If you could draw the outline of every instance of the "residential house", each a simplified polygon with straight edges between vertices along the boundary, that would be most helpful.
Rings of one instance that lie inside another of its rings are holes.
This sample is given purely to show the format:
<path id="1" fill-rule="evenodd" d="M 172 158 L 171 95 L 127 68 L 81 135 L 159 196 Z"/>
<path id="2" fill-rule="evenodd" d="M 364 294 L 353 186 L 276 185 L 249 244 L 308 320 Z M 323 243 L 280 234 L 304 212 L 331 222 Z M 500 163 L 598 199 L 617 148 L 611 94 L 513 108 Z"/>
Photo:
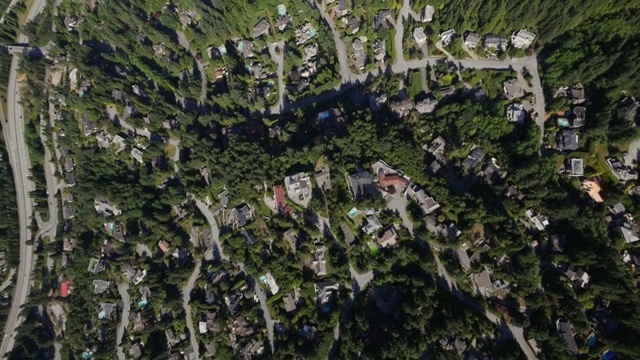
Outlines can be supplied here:
<path id="1" fill-rule="evenodd" d="M 69 292 L 69 284 L 67 280 L 65 279 L 60 285 L 60 295 L 62 298 L 66 298 L 68 296 Z"/>
<path id="2" fill-rule="evenodd" d="M 416 185 L 411 185 L 407 190 L 407 195 L 415 201 L 419 206 L 424 214 L 424 215 L 428 215 L 432 213 L 436 210 L 440 208 L 440 204 L 432 197 L 428 196 L 423 189 Z"/>
<path id="3" fill-rule="evenodd" d="M 116 308 L 116 305 L 112 303 L 101 303 L 100 305 L 100 309 L 98 312 L 98 318 L 102 320 L 104 319 L 109 320 L 110 320 L 112 315 Z"/>
<path id="4" fill-rule="evenodd" d="M 435 236 L 442 239 L 449 240 L 453 240 L 460 236 L 461 232 L 454 223 L 450 223 L 447 225 L 438 222 L 436 216 L 431 215 L 426 218 L 426 226 L 427 230 Z"/>
<path id="5" fill-rule="evenodd" d="M 506 51 L 509 43 L 508 39 L 500 37 L 493 35 L 486 35 L 484 39 L 484 51 L 498 50 L 498 51 L 502 52 Z"/>
<path id="6" fill-rule="evenodd" d="M 359 30 L 360 23 L 356 17 L 352 15 L 347 16 L 344 21 L 348 31 L 351 35 L 356 34 Z"/>
<path id="7" fill-rule="evenodd" d="M 75 170 L 75 166 L 74 162 L 72 158 L 66 158 L 64 162 L 64 171 L 67 172 L 71 172 Z"/>
<path id="8" fill-rule="evenodd" d="M 314 289 L 316 298 L 316 302 L 319 307 L 323 308 L 328 312 L 328 305 L 331 301 L 333 297 L 334 293 L 340 289 L 340 283 L 334 283 L 330 281 L 322 281 L 314 284 Z"/>
<path id="9" fill-rule="evenodd" d="M 390 22 L 392 22 L 392 14 L 391 10 L 387 9 L 383 10 L 380 10 L 376 15 L 374 23 L 374 26 L 376 30 L 381 29 L 388 29 L 389 27 Z"/>
<path id="10" fill-rule="evenodd" d="M 144 152 L 139 149 L 135 148 L 134 147 L 131 151 L 131 156 L 137 161 L 142 164 L 144 164 L 143 155 L 144 157 Z"/>
<path id="11" fill-rule="evenodd" d="M 74 248 L 75 250 L 76 240 L 71 238 L 70 238 L 67 238 L 63 239 L 63 248 L 62 246 L 63 252 L 73 252 Z"/>
<path id="12" fill-rule="evenodd" d="M 626 243 L 631 243 L 635 242 L 640 241 L 640 228 L 635 222 L 632 216 L 626 212 L 626 208 L 621 204 L 623 203 L 619 203 L 609 208 L 610 213 L 614 216 L 613 222 L 614 226 L 618 229 L 624 238 Z"/>
<path id="13" fill-rule="evenodd" d="M 297 310 L 297 306 L 300 299 L 300 289 L 298 288 L 292 292 L 288 294 L 283 297 L 283 300 L 287 313 L 291 313 Z"/>
<path id="14" fill-rule="evenodd" d="M 351 194 L 353 199 L 357 201 L 361 199 L 366 195 L 373 196 L 379 195 L 379 191 L 373 181 L 371 174 L 362 170 L 360 170 L 355 173 L 347 176 L 347 183 Z"/>
<path id="15" fill-rule="evenodd" d="M 96 126 L 94 122 L 90 120 L 88 111 L 83 112 L 83 120 L 82 120 L 84 135 L 88 136 L 92 134 L 96 131 Z"/>
<path id="16" fill-rule="evenodd" d="M 536 35 L 524 29 L 522 29 L 513 34 L 511 40 L 513 46 L 519 49 L 525 49 L 529 47 L 532 43 L 536 37 Z"/>
<path id="17" fill-rule="evenodd" d="M 389 248 L 396 247 L 398 244 L 399 237 L 394 227 L 393 226 L 387 230 L 377 238 L 377 242 L 380 247 L 385 248 Z"/>
<path id="18" fill-rule="evenodd" d="M 109 148 L 111 140 L 109 134 L 102 132 L 95 134 L 95 137 L 99 148 L 104 149 L 105 149 Z"/>
<path id="19" fill-rule="evenodd" d="M 292 21 L 292 17 L 288 14 L 284 14 L 284 15 L 279 16 L 276 22 L 276 27 L 280 30 L 278 31 L 282 32 L 290 25 Z"/>
<path id="20" fill-rule="evenodd" d="M 503 82 L 503 90 L 506 98 L 509 100 L 520 98 L 525 96 L 525 92 L 520 85 L 517 79 L 513 78 Z"/>
<path id="21" fill-rule="evenodd" d="M 258 341 L 256 338 L 252 338 L 251 340 L 247 342 L 240 352 L 242 359 L 247 360 L 252 359 L 256 355 L 261 355 L 264 350 L 264 346 L 263 342 Z"/>
<path id="22" fill-rule="evenodd" d="M 74 210 L 72 206 L 73 205 L 67 204 L 63 206 L 63 219 L 65 220 L 69 220 L 74 218 L 75 216 Z"/>
<path id="23" fill-rule="evenodd" d="M 437 105 L 438 105 L 438 101 L 435 99 L 428 97 L 416 103 L 415 106 L 416 110 L 421 114 L 430 114 L 434 112 Z"/>
<path id="24" fill-rule="evenodd" d="M 387 95 L 385 94 L 381 94 L 373 93 L 368 95 L 369 105 L 370 109 L 374 112 L 377 112 L 381 110 L 383 105 L 385 104 L 387 100 Z"/>
<path id="25" fill-rule="evenodd" d="M 572 84 L 570 88 L 570 97 L 574 105 L 578 105 L 584 103 L 586 100 L 586 96 L 584 88 L 582 84 L 580 83 L 576 83 L 578 84 Z"/>
<path id="26" fill-rule="evenodd" d="M 275 295 L 279 292 L 279 288 L 275 280 L 271 274 L 269 273 L 259 277 L 259 279 L 260 283 L 266 287 L 270 295 Z"/>
<path id="27" fill-rule="evenodd" d="M 327 275 L 327 270 L 325 257 L 326 247 L 321 243 L 316 243 L 314 247 L 313 256 L 312 269 L 317 276 L 323 276 Z"/>
<path id="28" fill-rule="evenodd" d="M 390 109 L 400 118 L 402 118 L 409 114 L 409 113 L 414 107 L 414 103 L 412 99 L 411 98 L 407 98 L 407 99 L 396 101 L 390 104 Z"/>
<path id="29" fill-rule="evenodd" d="M 549 225 L 549 222 L 547 217 L 543 215 L 537 214 L 534 210 L 530 209 L 526 210 L 525 215 L 529 221 L 537 230 L 542 231 Z"/>
<path id="30" fill-rule="evenodd" d="M 251 35 L 252 38 L 255 39 L 264 35 L 268 33 L 269 29 L 269 25 L 265 19 L 261 19 L 257 25 L 253 28 Z"/>
<path id="31" fill-rule="evenodd" d="M 304 44 L 314 37 L 317 33 L 317 32 L 312 26 L 310 23 L 305 23 L 300 27 L 295 30 L 296 44 L 297 45 L 302 45 Z"/>
<path id="32" fill-rule="evenodd" d="M 433 20 L 433 16 L 435 12 L 435 10 L 433 6 L 431 5 L 426 5 L 422 13 L 421 20 L 424 24 L 426 22 L 430 22 Z"/>
<path id="33" fill-rule="evenodd" d="M 583 269 L 579 268 L 574 268 L 573 266 L 563 265 L 559 265 L 558 267 L 561 272 L 573 283 L 583 288 L 587 286 L 590 280 L 590 276 Z"/>
<path id="34" fill-rule="evenodd" d="M 249 222 L 253 221 L 253 213 L 246 203 L 232 209 L 226 223 L 232 223 L 238 228 L 245 226 Z"/>
<path id="35" fill-rule="evenodd" d="M 87 271 L 95 275 L 105 270 L 107 266 L 107 263 L 105 259 L 99 259 L 93 258 L 91 259 L 90 259 Z"/>
<path id="36" fill-rule="evenodd" d="M 352 43 L 354 61 L 355 65 L 358 69 L 363 70 L 366 63 L 366 56 L 364 48 L 364 44 L 361 42 L 363 41 L 358 38 L 356 38 Z"/>
<path id="37" fill-rule="evenodd" d="M 582 188 L 591 198 L 591 199 L 597 203 L 602 203 L 605 201 L 604 200 L 600 194 L 601 190 L 601 188 L 599 182 L 595 179 L 591 179 L 589 180 L 584 180 L 582 183 Z"/>
<path id="38" fill-rule="evenodd" d="M 320 126 L 326 135 L 330 136 L 334 135 L 343 129 L 347 125 L 348 121 L 348 117 L 344 109 L 340 108 L 331 108 L 331 109 L 318 113 L 316 120 L 316 124 Z"/>
<path id="39" fill-rule="evenodd" d="M 110 284 L 110 282 L 102 280 L 93 280 L 94 292 L 94 294 L 98 295 L 104 293 L 108 288 Z"/>
<path id="40" fill-rule="evenodd" d="M 620 104 L 620 108 L 621 107 L 625 113 L 625 119 L 630 122 L 635 123 L 636 118 L 638 113 L 638 108 L 640 108 L 640 103 L 633 97 L 625 97 Z"/>
<path id="41" fill-rule="evenodd" d="M 317 185 L 323 193 L 331 190 L 331 186 L 330 171 L 329 166 L 323 163 L 322 166 L 318 168 L 316 168 L 314 177 Z"/>
<path id="42" fill-rule="evenodd" d="M 615 177 L 620 181 L 625 182 L 638 179 L 638 171 L 632 167 L 626 166 L 620 160 L 616 158 L 610 157 L 611 158 L 606 158 L 606 162 Z"/>
<path id="43" fill-rule="evenodd" d="M 456 92 L 456 88 L 455 85 L 451 85 L 447 86 L 440 87 L 439 90 L 443 98 L 448 98 L 446 97 L 454 96 Z"/>
<path id="44" fill-rule="evenodd" d="M 465 39 L 464 44 L 467 48 L 471 49 L 475 49 L 478 45 L 479 44 L 481 39 L 479 34 L 473 32 L 469 32 L 466 36 Z"/>
<path id="45" fill-rule="evenodd" d="M 584 126 L 586 122 L 586 108 L 582 106 L 578 106 L 573 109 L 572 116 L 572 123 L 571 127 L 574 128 L 578 128 Z"/>
<path id="46" fill-rule="evenodd" d="M 165 254 L 167 254 L 170 250 L 170 245 L 166 240 L 162 240 L 158 242 L 158 248 Z"/>
<path id="47" fill-rule="evenodd" d="M 563 318 L 559 318 L 556 322 L 556 327 L 559 335 L 565 343 L 567 349 L 571 355 L 576 355 L 579 353 L 577 344 L 576 344 L 572 329 L 569 321 Z"/>
<path id="48" fill-rule="evenodd" d="M 342 17 L 347 15 L 350 11 L 350 7 L 349 0 L 336 0 L 336 4 L 334 8 L 335 12 L 338 17 Z"/>
<path id="49" fill-rule="evenodd" d="M 508 173 L 500 168 L 495 161 L 490 162 L 492 163 L 487 164 L 481 175 L 482 175 L 486 183 L 490 185 L 501 183 L 506 177 Z M 491 159 L 494 160 L 496 159 Z"/>
<path id="50" fill-rule="evenodd" d="M 525 197 L 523 193 L 519 190 L 517 186 L 513 185 L 511 186 L 510 186 L 506 194 L 507 197 L 513 199 L 517 200 L 521 200 Z"/>
<path id="51" fill-rule="evenodd" d="M 462 161 L 462 166 L 468 174 L 469 173 L 484 160 L 485 155 L 486 157 L 486 152 L 478 146 L 474 145 L 471 150 L 467 157 Z"/>
<path id="52" fill-rule="evenodd" d="M 142 357 L 143 353 L 144 355 L 143 348 L 140 343 L 136 343 L 130 348 L 129 353 L 134 360 L 138 360 Z"/>
<path id="53" fill-rule="evenodd" d="M 400 172 L 396 170 L 381 160 L 380 160 L 372 165 L 373 172 L 376 176 L 377 185 L 391 195 L 404 192 L 410 181 Z"/>
<path id="54" fill-rule="evenodd" d="M 374 210 L 372 209 L 367 209 L 364 214 L 364 220 L 362 225 L 362 229 L 367 235 L 371 235 L 379 230 L 383 227 Z"/>
<path id="55" fill-rule="evenodd" d="M 522 104 L 520 103 L 513 103 L 509 105 L 508 105 L 506 109 L 507 118 L 509 122 L 514 123 L 521 124 L 523 123 L 526 116 L 526 113 Z"/>
<path id="56" fill-rule="evenodd" d="M 450 45 L 455 39 L 455 35 L 456 35 L 455 29 L 450 29 L 440 33 L 438 36 L 443 45 L 446 46 Z"/>
<path id="57" fill-rule="evenodd" d="M 309 175 L 302 172 L 297 174 L 285 177 L 284 181 L 287 192 L 287 196 L 295 203 L 306 208 L 312 196 L 312 187 Z"/>
<path id="58" fill-rule="evenodd" d="M 245 59 L 250 58 L 254 56 L 253 49 L 254 44 L 252 41 L 248 40 L 242 40 L 237 43 L 237 50 Z"/>
<path id="59" fill-rule="evenodd" d="M 579 133 L 574 130 L 563 130 L 558 133 L 557 137 L 556 148 L 560 151 L 573 151 L 578 150 L 579 146 Z"/>
<path id="60" fill-rule="evenodd" d="M 572 177 L 577 177 L 584 176 L 584 159 L 578 158 L 573 158 L 571 159 L 570 160 L 570 168 L 569 175 Z"/>
<path id="61" fill-rule="evenodd" d="M 489 297 L 494 290 L 492 281 L 491 280 L 489 271 L 485 268 L 482 272 L 470 275 L 471 283 L 475 289 L 477 294 L 485 297 Z"/>
<path id="62" fill-rule="evenodd" d="M 437 137 L 437 138 L 433 140 L 429 146 L 423 146 L 423 149 L 437 157 L 443 155 L 445 149 L 446 143 L 444 139 L 440 136 Z"/>
<path id="63" fill-rule="evenodd" d="M 374 59 L 378 61 L 382 61 L 385 59 L 386 55 L 386 40 L 381 38 L 378 38 L 374 43 L 373 47 Z"/>
<path id="64" fill-rule="evenodd" d="M 172 347 L 178 344 L 183 340 L 181 336 L 177 336 L 172 328 L 170 328 L 165 330 L 165 336 L 167 340 L 167 346 Z"/>
<path id="65" fill-rule="evenodd" d="M 423 28 L 419 27 L 415 28 L 413 32 L 413 36 L 414 40 L 419 47 L 425 44 L 426 44 L 427 38 Z"/>

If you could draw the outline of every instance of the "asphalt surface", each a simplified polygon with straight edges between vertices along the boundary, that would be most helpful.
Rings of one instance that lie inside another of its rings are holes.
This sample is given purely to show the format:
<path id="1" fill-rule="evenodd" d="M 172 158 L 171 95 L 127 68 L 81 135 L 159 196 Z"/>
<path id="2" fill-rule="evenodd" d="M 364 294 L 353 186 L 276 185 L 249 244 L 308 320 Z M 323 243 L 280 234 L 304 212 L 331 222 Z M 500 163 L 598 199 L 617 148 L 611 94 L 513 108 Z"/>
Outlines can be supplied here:
<path id="1" fill-rule="evenodd" d="M 120 322 L 117 329 L 116 341 L 117 351 L 117 356 L 118 360 L 125 360 L 125 355 L 122 346 L 122 339 L 127 326 L 129 322 L 130 298 L 128 293 L 129 285 L 123 282 L 117 284 L 118 291 L 121 297 L 123 306 L 123 310 Z"/>
<path id="2" fill-rule="evenodd" d="M 196 337 L 198 333 L 195 330 L 193 322 L 193 318 L 190 303 L 189 305 L 191 291 L 192 291 L 200 272 L 201 262 L 197 261 L 193 271 L 186 285 L 182 290 L 183 300 L 183 308 L 185 312 L 186 324 L 190 332 L 189 337 L 190 343 L 195 355 L 198 360 L 199 357 L 199 349 L 198 342 Z"/>
<path id="3" fill-rule="evenodd" d="M 33 182 L 29 179 L 30 171 L 30 163 L 24 133 L 23 109 L 20 103 L 17 82 L 18 56 L 13 55 L 10 69 L 7 99 L 7 119 L 3 119 L 3 131 L 13 171 L 18 209 L 18 219 L 20 227 L 20 237 L 19 262 L 16 284 L 10 310 L 7 319 L 0 348 L 0 358 L 4 358 L 8 352 L 12 350 L 14 345 L 17 327 L 22 323 L 23 319 L 20 315 L 20 311 L 28 296 L 30 289 L 30 279 L 34 264 L 33 245 L 28 245 L 27 241 L 31 239 L 30 220 L 33 215 L 33 201 L 28 194 L 35 188 Z M 26 22 L 32 21 L 44 8 L 46 4 L 46 0 L 35 0 L 26 16 Z M 28 39 L 24 34 L 20 34 L 17 43 L 28 43 Z"/>

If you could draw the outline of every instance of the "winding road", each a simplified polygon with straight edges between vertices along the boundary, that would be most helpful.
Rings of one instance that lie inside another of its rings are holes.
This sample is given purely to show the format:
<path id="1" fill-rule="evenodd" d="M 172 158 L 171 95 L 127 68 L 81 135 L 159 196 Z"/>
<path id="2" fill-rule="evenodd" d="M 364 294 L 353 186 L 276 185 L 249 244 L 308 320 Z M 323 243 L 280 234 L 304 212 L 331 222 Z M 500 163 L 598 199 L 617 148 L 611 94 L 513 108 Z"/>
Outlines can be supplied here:
<path id="1" fill-rule="evenodd" d="M 17 73 L 19 60 L 18 55 L 13 55 L 10 68 L 7 98 L 7 119 L 4 119 L 3 109 L 0 109 L 0 116 L 3 128 L 3 134 L 9 155 L 9 160 L 11 164 L 15 183 L 18 213 L 20 245 L 19 252 L 19 262 L 15 287 L 10 310 L 8 314 L 0 347 L 0 358 L 4 358 L 13 348 L 18 326 L 24 321 L 20 315 L 21 308 L 25 304 L 30 290 L 31 274 L 34 264 L 34 245 L 26 243 L 31 239 L 32 234 L 29 225 L 30 220 L 33 215 L 33 201 L 30 197 L 30 192 L 35 188 L 33 183 L 30 179 L 30 164 L 27 145 L 25 141 L 23 111 L 18 90 Z M 46 0 L 35 0 L 26 16 L 25 23 L 34 19 L 44 8 L 46 4 Z M 27 35 L 19 34 L 17 43 L 28 43 Z"/>
<path id="2" fill-rule="evenodd" d="M 189 337 L 190 343 L 195 355 L 195 359 L 199 359 L 199 349 L 198 342 L 196 336 L 197 333 L 194 326 L 190 303 L 190 295 L 192 291 L 198 277 L 200 273 L 201 263 L 200 261 L 196 261 L 196 265 L 186 285 L 182 290 L 183 302 L 183 308 L 185 312 L 186 324 L 189 331 L 190 332 Z"/>
<path id="3" fill-rule="evenodd" d="M 125 355 L 122 346 L 122 340 L 127 326 L 129 322 L 130 301 L 130 297 L 128 293 L 129 285 L 124 282 L 119 282 L 117 285 L 118 291 L 121 297 L 123 305 L 122 317 L 117 329 L 116 340 L 117 354 L 118 360 L 125 360 Z"/>

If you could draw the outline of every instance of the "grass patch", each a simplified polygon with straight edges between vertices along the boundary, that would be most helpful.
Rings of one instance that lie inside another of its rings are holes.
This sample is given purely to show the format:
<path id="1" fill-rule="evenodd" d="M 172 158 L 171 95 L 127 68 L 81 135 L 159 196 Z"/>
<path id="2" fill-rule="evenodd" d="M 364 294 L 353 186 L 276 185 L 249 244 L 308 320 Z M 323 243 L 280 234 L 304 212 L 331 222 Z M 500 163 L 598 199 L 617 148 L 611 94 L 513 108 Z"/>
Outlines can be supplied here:
<path id="1" fill-rule="evenodd" d="M 422 92 L 422 83 L 420 70 L 411 70 L 409 74 L 408 75 L 409 82 L 408 93 L 410 97 L 414 97 Z"/>

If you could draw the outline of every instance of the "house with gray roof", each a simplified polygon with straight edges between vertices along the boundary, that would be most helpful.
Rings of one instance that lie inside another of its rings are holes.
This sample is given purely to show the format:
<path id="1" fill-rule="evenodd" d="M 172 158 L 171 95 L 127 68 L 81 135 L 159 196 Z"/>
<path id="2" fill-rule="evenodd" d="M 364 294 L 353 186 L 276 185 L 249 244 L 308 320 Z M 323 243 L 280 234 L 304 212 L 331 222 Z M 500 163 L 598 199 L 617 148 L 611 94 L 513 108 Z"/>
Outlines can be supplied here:
<path id="1" fill-rule="evenodd" d="M 557 149 L 561 151 L 573 151 L 578 150 L 579 146 L 579 135 L 577 131 L 573 130 L 563 130 L 559 132 L 558 131 L 556 146 Z"/>
<path id="2" fill-rule="evenodd" d="M 269 25 L 265 19 L 262 19 L 253 29 L 251 33 L 251 37 L 255 39 L 268 33 L 269 29 Z"/>
<path id="3" fill-rule="evenodd" d="M 513 78 L 503 82 L 503 89 L 505 97 L 509 100 L 520 98 L 525 96 L 525 92 L 520 85 L 517 79 Z"/>
<path id="4" fill-rule="evenodd" d="M 575 340 L 571 326 L 568 320 L 563 318 L 559 318 L 556 322 L 556 327 L 559 335 L 564 342 L 570 354 L 574 355 L 578 355 L 578 347 Z"/>
<path id="5" fill-rule="evenodd" d="M 353 174 L 347 175 L 347 182 L 352 198 L 357 201 L 361 199 L 366 195 L 371 196 L 375 196 L 379 195 L 379 191 L 377 187 L 373 181 L 373 177 L 370 173 L 363 170 L 360 170 Z"/>
<path id="6" fill-rule="evenodd" d="M 380 10 L 376 15 L 374 23 L 374 26 L 376 30 L 381 28 L 388 29 L 389 27 L 390 22 L 393 20 L 391 10 L 387 9 L 383 9 L 385 10 Z"/>
<path id="7" fill-rule="evenodd" d="M 466 35 L 464 43 L 465 47 L 466 46 L 470 49 L 474 49 L 477 47 L 481 40 L 480 35 L 474 32 L 471 32 Z"/>
<path id="8" fill-rule="evenodd" d="M 468 156 L 464 159 L 462 163 L 462 167 L 469 173 L 484 160 L 486 153 L 484 150 L 479 147 L 474 145 Z"/>
<path id="9" fill-rule="evenodd" d="M 484 51 L 497 50 L 502 52 L 506 51 L 509 43 L 508 39 L 500 37 L 493 35 L 486 35 L 484 39 Z"/>

